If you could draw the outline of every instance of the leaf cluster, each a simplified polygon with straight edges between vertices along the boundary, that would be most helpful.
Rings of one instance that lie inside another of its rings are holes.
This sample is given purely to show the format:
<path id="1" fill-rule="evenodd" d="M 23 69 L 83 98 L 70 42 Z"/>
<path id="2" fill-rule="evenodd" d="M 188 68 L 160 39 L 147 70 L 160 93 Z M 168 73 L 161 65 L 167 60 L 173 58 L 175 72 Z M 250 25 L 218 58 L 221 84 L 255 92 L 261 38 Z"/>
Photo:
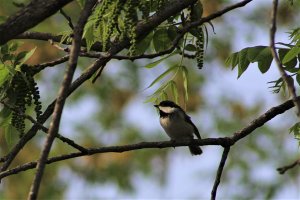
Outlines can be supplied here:
<path id="1" fill-rule="evenodd" d="M 226 65 L 232 67 L 232 69 L 238 67 L 238 78 L 245 72 L 251 63 L 256 63 L 261 73 L 266 73 L 270 69 L 273 58 L 270 47 L 266 46 L 254 46 L 245 48 L 240 51 L 234 53 L 229 56 L 226 61 Z M 278 53 L 280 61 L 283 65 L 284 69 L 290 76 L 295 77 L 296 82 L 300 87 L 300 28 L 297 28 L 289 33 L 291 42 L 288 44 L 279 42 L 278 44 L 284 47 L 277 47 L 276 49 Z M 274 93 L 279 93 L 281 90 L 286 93 L 286 84 L 281 77 L 276 80 L 268 82 L 273 85 L 270 87 Z M 291 126 L 290 131 L 294 133 L 295 138 L 299 138 L 299 125 L 297 122 L 292 128 Z"/>
<path id="2" fill-rule="evenodd" d="M 0 113 L 2 119 L 1 126 L 4 127 L 7 132 L 6 136 L 13 130 L 11 126 L 15 127 L 19 131 L 21 136 L 24 132 L 25 128 L 25 117 L 26 107 L 31 105 L 33 101 L 37 119 L 39 119 L 41 112 L 41 106 L 40 99 L 39 90 L 35 81 L 33 77 L 34 75 L 34 71 L 25 65 L 25 62 L 34 54 L 35 48 L 30 51 L 18 51 L 19 44 L 15 43 L 10 44 L 6 44 L 0 47 L 0 71 L 1 69 L 0 78 L 0 100 L 5 106 Z"/>

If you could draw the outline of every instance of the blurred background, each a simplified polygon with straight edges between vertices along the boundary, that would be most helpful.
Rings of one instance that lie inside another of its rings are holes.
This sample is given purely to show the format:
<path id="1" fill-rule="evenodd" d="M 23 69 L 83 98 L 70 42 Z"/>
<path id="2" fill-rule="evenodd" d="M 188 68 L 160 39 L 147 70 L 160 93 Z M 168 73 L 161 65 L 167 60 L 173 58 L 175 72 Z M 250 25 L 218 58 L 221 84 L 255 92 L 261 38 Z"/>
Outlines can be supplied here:
<path id="1" fill-rule="evenodd" d="M 264 1 L 254 1 L 242 8 L 236 9 L 213 21 L 215 31 L 208 27 L 209 39 L 203 70 L 198 70 L 194 60 L 184 59 L 184 64 L 189 70 L 189 100 L 187 104 L 187 111 L 198 128 L 203 138 L 231 136 L 235 132 L 241 129 L 270 108 L 283 102 L 289 98 L 281 94 L 274 94 L 268 83 L 280 77 L 274 62 L 267 73 L 261 74 L 256 64 L 251 64 L 243 75 L 237 80 L 237 71 L 226 67 L 224 63 L 229 54 L 250 46 L 269 45 L 269 28 L 272 0 Z M 191 156 L 187 147 L 160 149 L 147 149 L 121 153 L 107 153 L 73 159 L 48 165 L 44 174 L 40 195 L 41 199 L 209 199 L 223 149 L 218 146 L 204 146 L 202 156 Z M 159 125 L 159 117 L 152 103 L 145 103 L 146 99 L 158 88 L 145 88 L 169 66 L 177 62 L 181 58 L 174 56 L 151 70 L 143 67 L 154 60 L 123 61 L 111 60 L 95 85 L 88 81 L 68 99 L 63 115 L 60 133 L 86 147 L 94 147 L 130 144 L 145 141 L 159 141 L 170 140 Z M 295 168 L 281 176 L 275 169 L 290 163 L 300 157 L 298 141 L 289 132 L 289 128 L 297 122 L 295 111 L 291 110 L 272 120 L 232 147 L 217 194 L 218 199 L 300 199 L 300 182 L 299 169 Z M 3 179 L 0 188 L 0 199 L 23 199 L 27 194 L 35 172 L 33 169 Z M 44 109 L 56 96 L 66 65 L 62 64 L 53 68 L 47 68 L 37 76 Z M 293 7 L 286 1 L 280 1 L 278 29 L 275 41 L 288 43 L 288 31 L 297 27 L 300 19 L 299 11 L 300 5 L 299 1 L 294 1 Z M 30 60 L 31 65 L 53 60 L 63 54 L 48 42 L 28 40 L 24 40 L 23 49 L 31 49 L 37 46 L 36 52 Z M 38 133 L 35 139 L 26 145 L 14 162 L 12 167 L 37 159 L 46 134 Z M 32 29 L 43 32 L 59 33 L 68 30 L 67 21 L 58 13 Z M 236 1 L 222 0 L 203 0 L 204 17 Z M 19 10 L 12 2 L 25 3 L 30 1 L 12 1 L 0 0 L 0 16 L 7 16 Z M 74 152 L 72 148 L 56 140 L 51 152 L 51 156 Z M 9 144 L 4 138 L 4 134 L 0 134 L 0 150 L 1 156 L 5 155 L 17 140 L 17 134 Z M 63 9 L 76 22 L 79 8 L 76 2 L 72 2 Z M 75 78 L 92 63 L 92 59 L 80 58 Z"/>

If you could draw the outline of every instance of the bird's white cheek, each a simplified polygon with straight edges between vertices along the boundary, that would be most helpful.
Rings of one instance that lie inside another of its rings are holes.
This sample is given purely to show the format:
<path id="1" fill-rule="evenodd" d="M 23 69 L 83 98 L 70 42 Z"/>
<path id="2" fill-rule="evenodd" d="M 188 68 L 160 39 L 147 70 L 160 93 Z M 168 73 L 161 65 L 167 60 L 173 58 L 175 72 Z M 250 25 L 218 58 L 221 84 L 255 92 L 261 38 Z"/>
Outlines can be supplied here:
<path id="1" fill-rule="evenodd" d="M 170 107 L 165 107 L 159 106 L 159 109 L 165 113 L 170 113 L 174 112 L 176 108 Z"/>

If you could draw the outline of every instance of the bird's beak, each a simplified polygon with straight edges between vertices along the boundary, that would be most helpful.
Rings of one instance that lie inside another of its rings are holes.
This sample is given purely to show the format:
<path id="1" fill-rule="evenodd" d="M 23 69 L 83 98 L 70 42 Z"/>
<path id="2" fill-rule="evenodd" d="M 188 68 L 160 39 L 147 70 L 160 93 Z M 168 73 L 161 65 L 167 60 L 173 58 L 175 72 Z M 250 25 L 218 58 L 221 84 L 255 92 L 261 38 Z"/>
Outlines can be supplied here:
<path id="1" fill-rule="evenodd" d="M 160 106 L 158 105 L 154 105 L 154 107 L 158 108 Z"/>

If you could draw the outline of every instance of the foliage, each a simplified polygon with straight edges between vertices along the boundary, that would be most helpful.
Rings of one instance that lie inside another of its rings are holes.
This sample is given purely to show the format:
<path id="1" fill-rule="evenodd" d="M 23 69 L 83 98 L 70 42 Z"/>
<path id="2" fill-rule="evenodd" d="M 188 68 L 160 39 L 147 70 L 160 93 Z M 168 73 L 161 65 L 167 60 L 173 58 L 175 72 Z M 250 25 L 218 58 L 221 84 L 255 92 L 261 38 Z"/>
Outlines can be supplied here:
<path id="1" fill-rule="evenodd" d="M 230 55 L 225 62 L 227 66 L 231 66 L 233 70 L 237 65 L 238 69 L 238 78 L 245 72 L 250 64 L 256 62 L 261 73 L 266 73 L 270 69 L 273 58 L 272 53 L 271 55 L 270 47 L 266 46 L 256 46 L 245 48 L 238 52 L 236 52 Z M 291 42 L 288 44 L 282 43 L 278 43 L 288 48 L 277 48 L 279 58 L 283 66 L 285 71 L 291 73 L 291 76 L 294 76 L 298 85 L 300 86 L 300 28 L 297 28 L 289 33 Z M 272 88 L 274 93 L 279 93 L 282 88 L 284 93 L 286 91 L 286 87 L 285 83 L 282 78 L 277 79 L 268 83 L 273 84 L 270 88 Z M 298 123 L 297 123 L 292 127 L 290 128 L 290 132 L 294 133 L 295 138 L 299 138 Z"/>
<path id="2" fill-rule="evenodd" d="M 39 90 L 35 81 L 33 77 L 34 71 L 26 66 L 24 63 L 34 54 L 35 48 L 28 52 L 27 51 L 23 51 L 16 53 L 19 45 L 16 43 L 12 43 L 10 44 L 6 44 L 0 47 L 1 54 L 0 59 L 1 64 L 0 65 L 1 74 L 0 81 L 0 101 L 6 103 L 14 109 L 4 107 L 1 113 L 4 120 L 1 124 L 2 126 L 6 127 L 6 132 L 10 132 L 11 128 L 10 125 L 14 126 L 19 132 L 21 137 L 25 130 L 25 118 L 26 106 L 30 106 L 34 102 L 37 121 L 38 121 L 41 114 L 41 104 L 40 99 Z"/>

